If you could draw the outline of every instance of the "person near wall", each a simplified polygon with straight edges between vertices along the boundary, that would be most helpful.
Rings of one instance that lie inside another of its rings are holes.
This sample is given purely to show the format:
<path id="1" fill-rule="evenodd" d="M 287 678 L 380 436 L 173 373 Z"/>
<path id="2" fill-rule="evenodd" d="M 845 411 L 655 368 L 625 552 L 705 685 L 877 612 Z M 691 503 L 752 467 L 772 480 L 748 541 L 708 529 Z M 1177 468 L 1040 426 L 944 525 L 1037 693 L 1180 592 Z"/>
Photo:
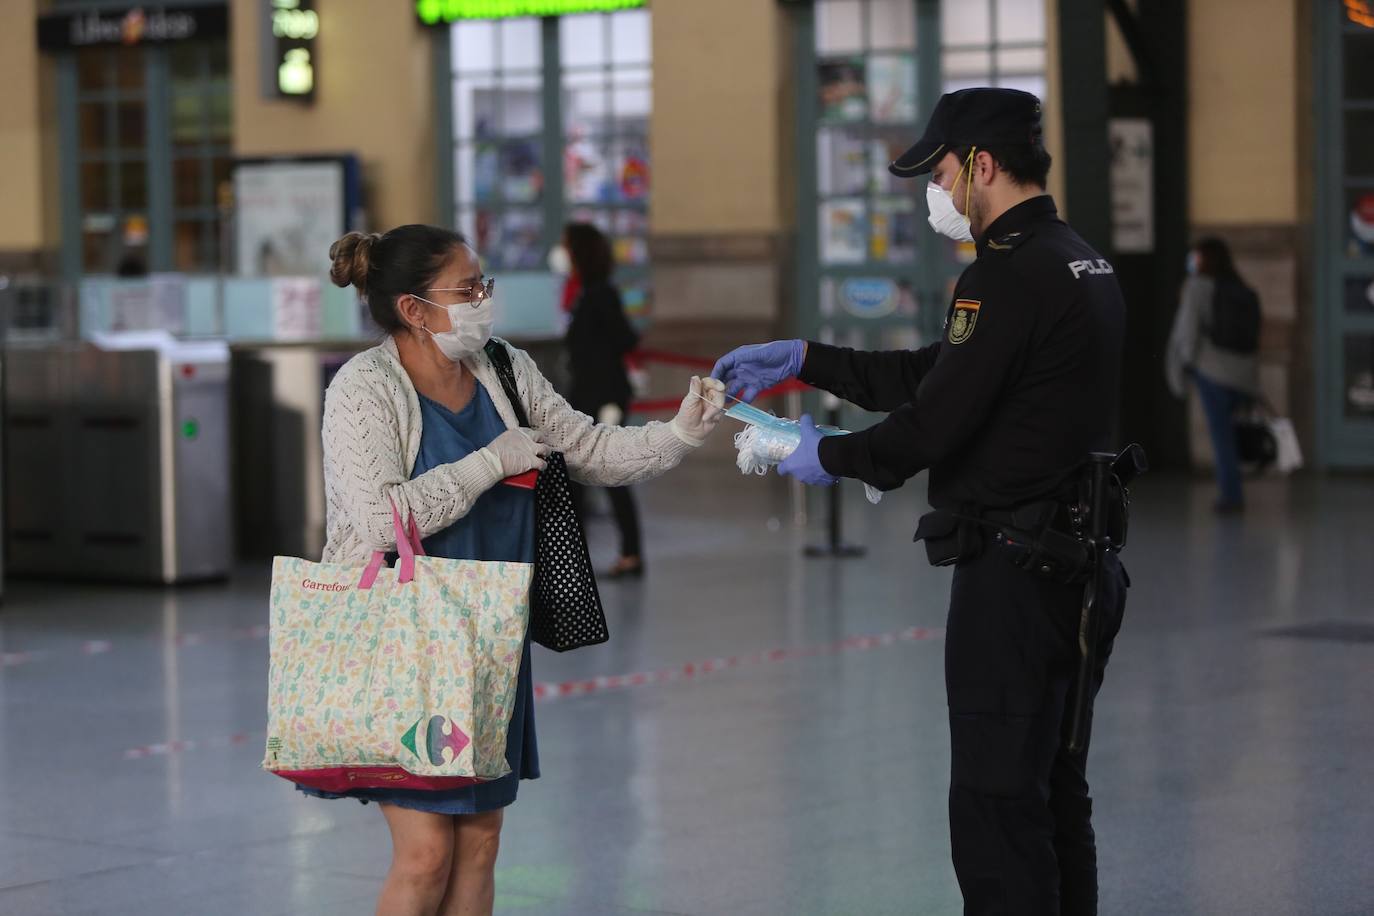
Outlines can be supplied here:
<path id="1" fill-rule="evenodd" d="M 614 426 L 622 422 L 628 412 L 632 391 L 625 365 L 625 356 L 636 347 L 639 337 L 628 321 L 619 292 L 613 284 L 614 258 L 609 238 L 592 224 L 574 222 L 565 226 L 561 247 L 552 256 L 576 290 L 565 340 L 570 372 L 569 401 L 573 408 Z M 642 555 L 639 516 L 633 494 L 629 486 L 611 487 L 607 491 L 620 539 L 620 556 L 604 575 L 609 578 L 641 577 L 646 569 Z M 580 514 L 586 506 L 585 490 L 574 486 L 574 496 Z"/>
<path id="2" fill-rule="evenodd" d="M 1257 355 L 1262 311 L 1256 293 L 1242 280 L 1235 267 L 1229 247 L 1217 237 L 1199 239 L 1189 253 L 1187 270 L 1167 352 L 1166 377 L 1172 392 L 1180 398 L 1186 396 L 1186 382 L 1191 379 L 1204 411 L 1214 452 L 1216 481 L 1220 493 L 1214 509 L 1221 514 L 1240 513 L 1245 505 L 1233 418 L 1236 411 L 1252 402 L 1259 394 Z"/>
<path id="3" fill-rule="evenodd" d="M 533 563 L 536 543 L 534 493 L 502 481 L 543 467 L 549 450 L 563 452 L 571 477 L 589 485 L 619 486 L 665 474 L 701 443 L 720 420 L 724 386 L 694 378 L 678 413 L 672 420 L 629 429 L 593 421 L 557 394 L 526 353 L 492 336 L 494 281 L 483 277 L 476 252 L 455 231 L 410 224 L 382 234 L 349 233 L 331 247 L 333 283 L 356 288 L 386 336 L 381 344 L 357 355 L 342 367 L 327 389 L 322 429 L 328 518 L 324 562 L 364 566 L 374 551 L 394 551 L 393 505 L 403 519 L 413 517 L 430 557 Z M 394 854 L 376 911 L 390 915 L 491 914 L 494 900 L 494 870 L 505 808 L 515 801 L 520 780 L 539 778 L 529 641 L 526 637 L 507 737 L 508 776 L 462 789 L 435 791 L 366 789 L 337 794 L 301 789 L 312 795 L 378 803 L 391 831 Z M 491 340 L 507 350 L 519 398 L 533 428 L 521 428 L 486 347 Z"/>

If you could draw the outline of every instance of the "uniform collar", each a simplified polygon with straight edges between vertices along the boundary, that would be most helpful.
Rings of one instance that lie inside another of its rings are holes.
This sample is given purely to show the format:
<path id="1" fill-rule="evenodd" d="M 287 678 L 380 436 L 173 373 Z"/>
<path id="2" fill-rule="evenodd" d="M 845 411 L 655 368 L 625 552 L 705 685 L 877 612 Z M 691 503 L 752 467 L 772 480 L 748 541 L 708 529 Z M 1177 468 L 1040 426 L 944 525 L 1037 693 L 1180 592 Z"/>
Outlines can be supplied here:
<path id="1" fill-rule="evenodd" d="M 1053 197 L 1048 194 L 1042 194 L 1027 200 L 1010 208 L 995 220 L 976 243 L 977 256 L 982 256 L 986 250 L 989 242 L 1001 239 L 1011 234 L 1024 231 L 1037 222 L 1057 218 L 1057 210 Z"/>

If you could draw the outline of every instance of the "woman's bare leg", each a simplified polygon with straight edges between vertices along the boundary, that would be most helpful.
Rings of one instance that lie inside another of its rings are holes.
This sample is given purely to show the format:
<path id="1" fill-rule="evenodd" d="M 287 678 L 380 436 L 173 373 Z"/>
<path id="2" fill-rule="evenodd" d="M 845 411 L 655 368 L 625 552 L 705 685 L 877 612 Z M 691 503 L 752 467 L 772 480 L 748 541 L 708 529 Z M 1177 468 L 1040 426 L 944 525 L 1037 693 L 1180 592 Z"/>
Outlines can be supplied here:
<path id="1" fill-rule="evenodd" d="M 493 910 L 495 890 L 494 871 L 499 850 L 500 836 L 503 823 L 503 810 L 499 810 L 470 815 L 458 815 L 454 817 L 454 853 L 447 892 L 440 910 L 440 916 L 490 916 Z"/>
<path id="2" fill-rule="evenodd" d="M 455 858 L 454 853 L 455 832 L 453 816 L 413 810 L 389 804 L 380 804 L 393 840 L 393 860 L 377 905 L 377 916 L 435 916 L 444 897 Z"/>

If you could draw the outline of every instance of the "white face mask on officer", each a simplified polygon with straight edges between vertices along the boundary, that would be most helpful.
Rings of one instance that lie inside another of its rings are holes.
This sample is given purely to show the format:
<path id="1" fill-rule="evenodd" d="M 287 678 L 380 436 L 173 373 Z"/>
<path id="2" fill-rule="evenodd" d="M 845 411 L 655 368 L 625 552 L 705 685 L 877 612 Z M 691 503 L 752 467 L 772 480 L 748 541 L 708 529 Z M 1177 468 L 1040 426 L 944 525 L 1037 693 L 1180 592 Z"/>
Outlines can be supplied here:
<path id="1" fill-rule="evenodd" d="M 425 328 L 442 354 L 452 362 L 458 362 L 482 350 L 491 337 L 494 324 L 494 310 L 492 300 L 489 295 L 483 297 L 478 303 L 464 302 L 445 305 L 413 294 L 414 298 L 431 306 L 447 310 L 451 330 L 437 333 Z"/>
<path id="2" fill-rule="evenodd" d="M 969 158 L 965 165 L 968 169 L 965 194 L 966 198 L 966 213 L 959 213 L 953 199 L 952 194 L 932 180 L 927 186 L 928 222 L 937 233 L 959 242 L 972 242 L 971 223 L 967 212 L 971 201 L 972 180 L 971 165 L 977 151 L 975 147 L 970 153 Z M 960 175 L 964 174 L 965 169 L 961 167 L 953 186 L 956 190 Z"/>

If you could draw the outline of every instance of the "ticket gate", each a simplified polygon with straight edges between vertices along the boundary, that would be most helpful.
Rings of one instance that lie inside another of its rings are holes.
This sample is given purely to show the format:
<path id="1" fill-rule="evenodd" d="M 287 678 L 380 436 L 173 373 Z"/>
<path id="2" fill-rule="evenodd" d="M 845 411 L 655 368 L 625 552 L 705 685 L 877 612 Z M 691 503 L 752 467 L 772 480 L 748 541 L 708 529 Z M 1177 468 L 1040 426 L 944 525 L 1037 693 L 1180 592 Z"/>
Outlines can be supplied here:
<path id="1" fill-rule="evenodd" d="M 233 560 L 229 431 L 229 353 L 224 342 L 180 342 L 164 334 L 110 337 L 94 343 L 59 342 L 10 346 L 5 353 L 6 537 L 8 573 L 15 575 L 172 583 L 227 576 Z"/>

